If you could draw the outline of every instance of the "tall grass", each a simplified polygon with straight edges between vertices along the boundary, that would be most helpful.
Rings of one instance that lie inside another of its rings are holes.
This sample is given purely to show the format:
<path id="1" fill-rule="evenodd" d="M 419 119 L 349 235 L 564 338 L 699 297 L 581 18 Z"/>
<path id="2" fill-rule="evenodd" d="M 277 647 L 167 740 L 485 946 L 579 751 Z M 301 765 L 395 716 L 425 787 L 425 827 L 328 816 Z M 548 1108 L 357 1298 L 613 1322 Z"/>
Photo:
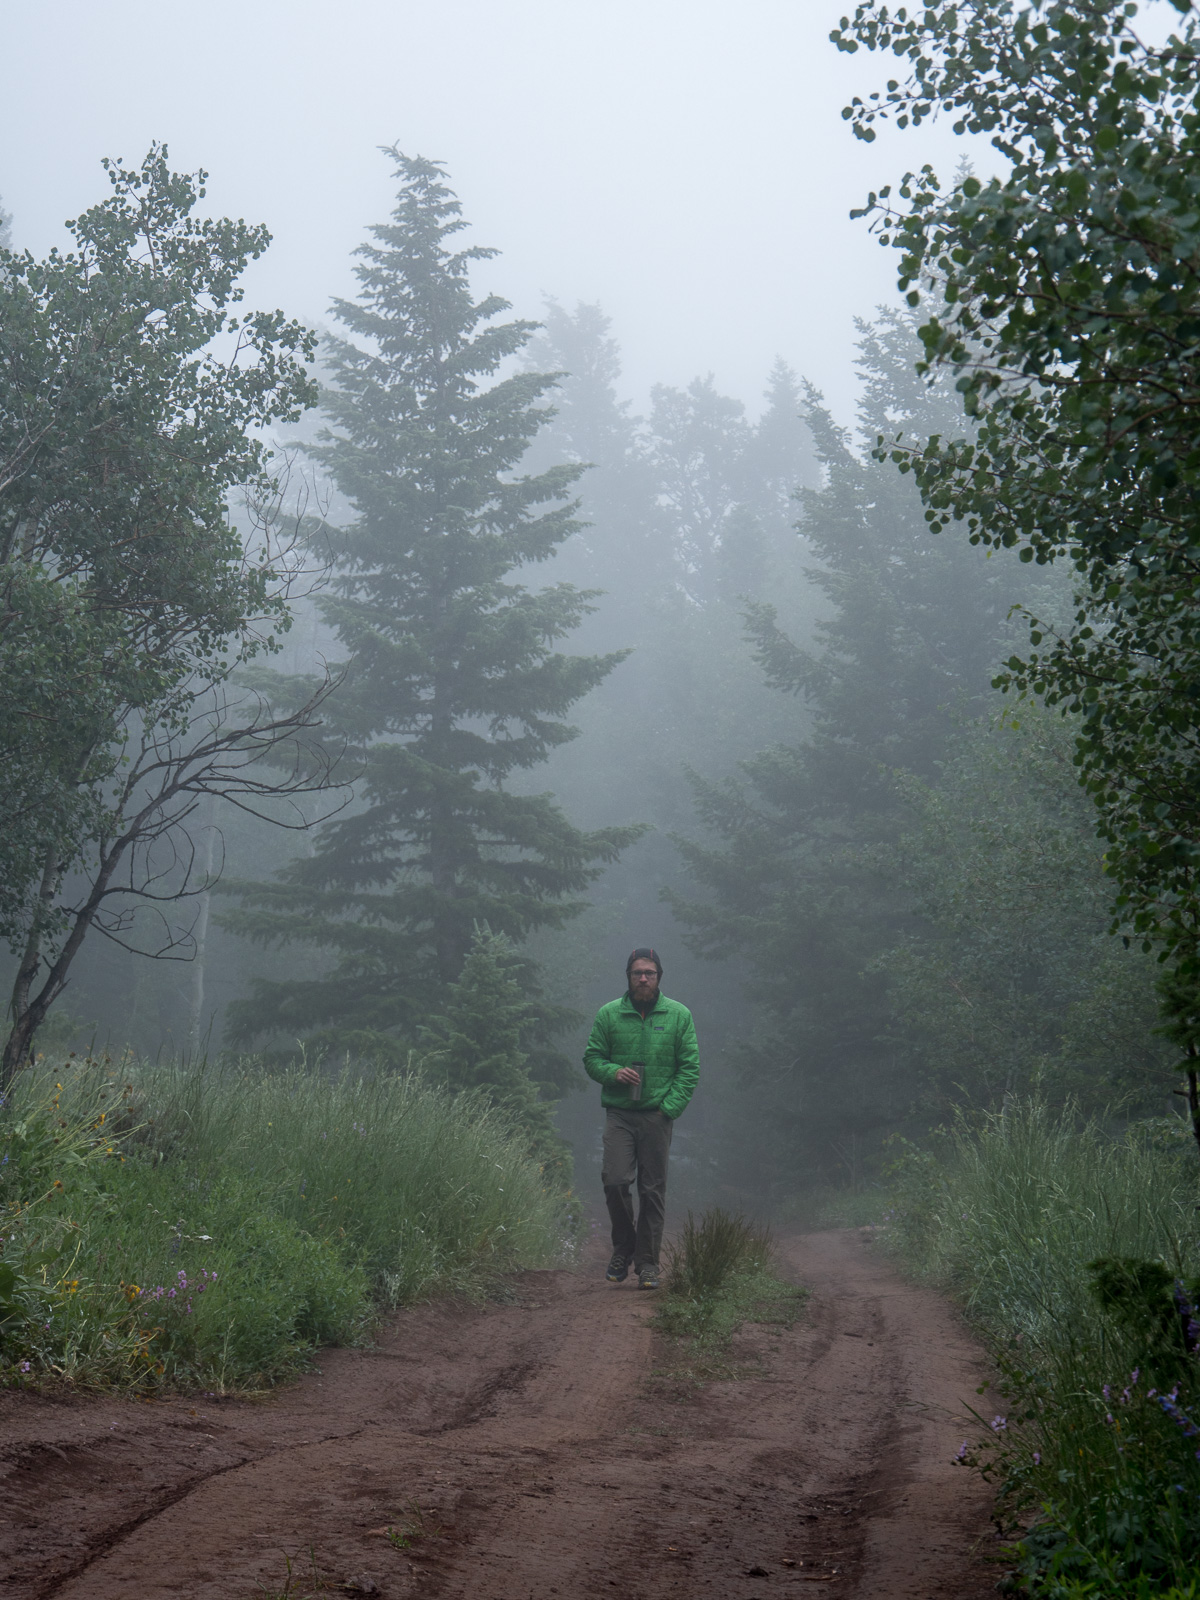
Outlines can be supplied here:
<path id="1" fill-rule="evenodd" d="M 746 1321 L 780 1322 L 790 1325 L 799 1313 L 806 1291 L 775 1276 L 770 1229 L 714 1206 L 696 1219 L 690 1210 L 678 1238 L 667 1246 L 666 1295 L 655 1318 L 660 1331 L 689 1342 L 695 1351 L 720 1351 L 726 1347 L 739 1326 Z M 726 1368 L 707 1365 L 693 1371 L 694 1376 L 728 1375 Z"/>
<path id="2" fill-rule="evenodd" d="M 317 1345 L 359 1339 L 380 1307 L 405 1304 L 436 1291 L 476 1294 L 504 1270 L 558 1260 L 570 1239 L 569 1201 L 531 1157 L 522 1131 L 476 1096 L 452 1097 L 411 1077 L 268 1073 L 251 1062 L 193 1070 L 124 1062 L 118 1072 L 95 1062 L 21 1076 L 0 1125 L 0 1204 L 6 1218 L 0 1272 L 0 1360 L 10 1379 L 141 1388 L 183 1383 L 217 1390 L 262 1386 L 297 1368 Z"/>
<path id="3" fill-rule="evenodd" d="M 771 1264 L 770 1230 L 720 1208 L 710 1208 L 697 1220 L 689 1210 L 679 1237 L 667 1246 L 667 1287 L 670 1294 L 693 1300 L 710 1299 L 718 1295 L 736 1273 L 765 1273 Z"/>
<path id="4" fill-rule="evenodd" d="M 954 1290 L 989 1337 L 1004 1379 L 995 1396 L 980 1401 L 978 1424 L 962 1455 L 995 1479 L 1015 1524 L 1035 1524 L 1017 1553 L 1028 1583 L 1045 1595 L 1158 1594 L 1172 1581 L 1186 1587 L 1200 1555 L 1199 1375 L 1195 1358 L 1151 1348 L 1137 1328 L 1101 1309 L 1088 1264 L 1104 1256 L 1160 1261 L 1182 1282 L 1200 1271 L 1195 1155 L 1161 1128 L 1139 1128 L 1115 1137 L 1095 1120 L 1085 1122 L 1032 1101 L 953 1130 L 933 1152 L 911 1152 L 899 1163 L 892 1233 L 896 1246 L 919 1273 Z"/>

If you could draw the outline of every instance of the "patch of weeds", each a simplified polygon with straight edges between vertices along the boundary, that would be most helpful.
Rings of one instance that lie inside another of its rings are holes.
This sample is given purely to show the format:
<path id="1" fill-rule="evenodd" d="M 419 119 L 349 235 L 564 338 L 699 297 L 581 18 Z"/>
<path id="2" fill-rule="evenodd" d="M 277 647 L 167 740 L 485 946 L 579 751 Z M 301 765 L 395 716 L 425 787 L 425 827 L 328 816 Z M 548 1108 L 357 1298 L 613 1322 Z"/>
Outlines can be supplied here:
<path id="1" fill-rule="evenodd" d="M 315 1549 L 310 1546 L 308 1553 L 308 1571 L 298 1571 L 294 1565 L 291 1557 L 284 1554 L 286 1573 L 282 1588 L 268 1587 L 259 1582 L 258 1586 L 266 1600 L 314 1600 L 318 1596 L 330 1593 L 331 1580 L 319 1570 L 315 1556 Z"/>
<path id="2" fill-rule="evenodd" d="M 403 1552 L 410 1551 L 423 1540 L 441 1537 L 445 1529 L 431 1515 L 425 1511 L 413 1500 L 406 1505 L 404 1520 L 388 1526 L 387 1537 L 392 1549 Z"/>
<path id="3" fill-rule="evenodd" d="M 667 1250 L 666 1293 L 653 1318 L 658 1331 L 685 1345 L 683 1365 L 657 1375 L 696 1383 L 742 1375 L 726 1356 L 734 1334 L 747 1321 L 791 1328 L 800 1316 L 808 1291 L 775 1275 L 769 1229 L 713 1207 L 697 1221 L 690 1212 L 679 1240 Z"/>

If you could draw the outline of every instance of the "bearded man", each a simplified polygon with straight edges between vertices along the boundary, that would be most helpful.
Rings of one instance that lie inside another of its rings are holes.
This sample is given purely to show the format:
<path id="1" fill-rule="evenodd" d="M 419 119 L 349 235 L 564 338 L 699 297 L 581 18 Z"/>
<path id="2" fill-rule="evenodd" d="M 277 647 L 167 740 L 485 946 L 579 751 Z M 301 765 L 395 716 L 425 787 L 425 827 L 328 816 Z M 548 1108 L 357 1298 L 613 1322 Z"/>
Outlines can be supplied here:
<path id="1" fill-rule="evenodd" d="M 664 1223 L 669 1153 L 674 1123 L 688 1105 L 699 1076 L 698 1048 L 692 1015 L 686 1007 L 660 993 L 662 965 L 654 948 L 640 947 L 633 951 L 626 964 L 627 989 L 623 996 L 600 1007 L 584 1055 L 585 1071 L 602 1086 L 601 1102 L 606 1114 L 603 1148 L 602 1182 L 612 1227 L 613 1254 L 605 1275 L 608 1282 L 624 1283 L 632 1263 L 641 1290 L 659 1287 L 659 1260 Z M 636 1178 L 639 1211 L 635 1220 L 630 1190 Z"/>

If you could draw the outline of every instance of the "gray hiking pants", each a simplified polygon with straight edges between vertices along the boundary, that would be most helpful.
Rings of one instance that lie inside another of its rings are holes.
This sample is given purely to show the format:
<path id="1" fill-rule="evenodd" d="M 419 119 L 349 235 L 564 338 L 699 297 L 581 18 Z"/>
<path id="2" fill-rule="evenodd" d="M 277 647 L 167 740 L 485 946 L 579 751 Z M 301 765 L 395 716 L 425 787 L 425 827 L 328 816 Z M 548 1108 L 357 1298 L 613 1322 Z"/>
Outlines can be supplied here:
<path id="1" fill-rule="evenodd" d="M 613 1251 L 633 1260 L 635 1271 L 658 1267 L 664 1222 L 669 1152 L 674 1123 L 660 1111 L 607 1110 L 603 1144 L 602 1182 L 612 1227 Z M 639 1203 L 636 1228 L 630 1190 L 636 1177 Z"/>

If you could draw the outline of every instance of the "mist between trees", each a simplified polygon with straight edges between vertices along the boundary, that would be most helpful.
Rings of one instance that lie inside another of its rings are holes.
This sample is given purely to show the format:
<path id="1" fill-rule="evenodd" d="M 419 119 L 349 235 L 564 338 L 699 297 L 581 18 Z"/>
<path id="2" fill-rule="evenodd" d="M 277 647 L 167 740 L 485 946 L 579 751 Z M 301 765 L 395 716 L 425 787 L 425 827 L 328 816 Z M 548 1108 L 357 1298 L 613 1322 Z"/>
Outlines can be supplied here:
<path id="1" fill-rule="evenodd" d="M 652 942 L 665 956 L 664 988 L 695 1010 L 703 1053 L 702 1092 L 678 1133 L 682 1185 L 766 1206 L 814 1185 L 862 1186 L 879 1173 L 888 1135 L 921 1133 L 957 1106 L 993 1109 L 1023 1092 L 1158 1113 L 1168 1108 L 1173 1054 L 1155 1035 L 1154 952 L 1116 940 L 1096 812 L 1075 768 L 1077 716 L 1006 701 L 991 680 L 1027 636 L 1017 605 L 1066 627 L 1074 607 L 1071 572 L 970 544 L 949 513 L 932 529 L 917 482 L 874 454 L 878 438 L 963 437 L 960 394 L 917 373 L 926 307 L 879 311 L 857 327 L 862 396 L 855 427 L 839 426 L 804 376 L 776 363 L 755 416 L 701 373 L 685 390 L 656 386 L 643 416 L 619 398 L 620 346 L 601 307 L 548 302 L 537 321 L 513 318 L 440 166 L 393 150 L 397 208 L 357 252 L 358 297 L 335 303 L 319 341 L 279 313 L 242 315 L 236 279 L 268 241 L 260 229 L 194 219 L 203 184 L 173 174 L 159 150 L 78 223 L 74 257 L 2 256 L 0 527 L 5 553 L 0 726 L 6 826 L 1 917 L 11 953 L 8 1066 L 89 1043 L 190 1060 L 226 1051 L 420 1070 L 435 1083 L 490 1093 L 553 1150 L 553 1114 L 586 1160 L 596 1119 L 577 1064 L 584 1017 L 620 990 L 627 949 Z"/>

